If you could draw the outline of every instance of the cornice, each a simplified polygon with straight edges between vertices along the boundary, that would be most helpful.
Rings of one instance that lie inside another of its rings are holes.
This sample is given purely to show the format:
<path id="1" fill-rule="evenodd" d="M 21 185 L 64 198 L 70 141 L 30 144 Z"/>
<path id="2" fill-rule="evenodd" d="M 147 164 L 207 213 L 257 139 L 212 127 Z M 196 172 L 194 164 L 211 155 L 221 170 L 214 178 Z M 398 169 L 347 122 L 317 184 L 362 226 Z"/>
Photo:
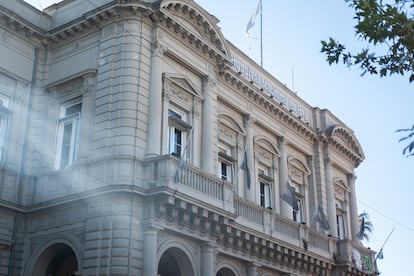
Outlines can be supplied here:
<path id="1" fill-rule="evenodd" d="M 94 10 L 84 14 L 77 19 L 55 28 L 46 33 L 46 38 L 49 43 L 56 44 L 62 41 L 64 41 L 79 34 L 98 28 L 104 24 L 111 21 L 118 20 L 121 18 L 127 18 L 131 16 L 135 17 L 138 16 L 149 16 L 152 12 L 151 7 L 140 2 L 134 1 L 123 2 L 122 4 L 117 1 L 113 1 L 105 5 L 98 7 Z"/>
<path id="2" fill-rule="evenodd" d="M 313 142 L 317 140 L 317 135 L 309 125 L 309 124 L 302 121 L 290 111 L 282 104 L 278 104 L 269 97 L 261 92 L 258 88 L 244 79 L 234 72 L 230 67 L 225 67 L 227 68 L 219 73 L 221 79 L 233 87 L 242 94 L 249 98 L 252 102 L 260 106 L 262 110 L 266 111 L 272 115 L 277 119 L 282 122 L 301 137 L 308 139 L 308 141 Z"/>
<path id="3" fill-rule="evenodd" d="M 4 25 L 6 29 L 10 32 L 14 34 L 18 34 L 25 37 L 30 38 L 30 39 L 35 38 L 40 40 L 44 38 L 45 30 L 44 30 L 28 21 L 17 14 L 1 6 L 0 7 L 0 24 Z"/>

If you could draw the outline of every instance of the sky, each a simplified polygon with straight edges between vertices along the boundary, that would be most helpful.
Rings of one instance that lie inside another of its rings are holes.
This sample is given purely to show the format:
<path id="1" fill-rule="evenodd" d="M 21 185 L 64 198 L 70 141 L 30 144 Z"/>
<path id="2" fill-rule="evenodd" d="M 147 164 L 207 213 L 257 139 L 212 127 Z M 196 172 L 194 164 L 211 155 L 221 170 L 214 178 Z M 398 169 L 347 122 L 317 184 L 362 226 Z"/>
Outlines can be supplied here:
<path id="1" fill-rule="evenodd" d="M 414 245 L 414 208 L 410 204 L 413 199 L 414 189 L 414 177 L 413 173 L 414 157 L 409 158 L 402 156 L 402 150 L 406 144 L 397 142 L 404 134 L 395 132 L 398 129 L 411 127 L 414 123 L 414 84 L 410 85 L 407 77 L 394 76 L 383 78 L 368 75 L 360 76 L 361 72 L 356 68 L 348 68 L 343 65 L 329 66 L 320 50 L 321 46 L 320 41 L 333 37 L 352 49 L 358 49 L 364 44 L 355 37 L 353 26 L 356 24 L 353 11 L 343 0 L 287 1 L 263 0 L 263 67 L 269 72 L 312 106 L 328 109 L 344 123 L 353 130 L 363 149 L 366 158 L 355 171 L 357 176 L 356 187 L 359 213 L 367 211 L 374 226 L 369 242 L 363 241 L 364 245 L 378 252 L 390 233 L 395 228 L 384 248 L 384 259 L 377 261 L 381 275 L 390 276 L 412 276 L 411 262 Z M 196 0 L 196 2 L 220 20 L 219 26 L 227 39 L 260 65 L 260 40 L 248 38 L 245 34 L 246 26 L 257 6 L 258 0 Z M 42 9 L 58 1 L 54 0 L 28 0 L 33 6 Z M 259 37 L 259 21 L 251 30 L 252 36 Z"/>

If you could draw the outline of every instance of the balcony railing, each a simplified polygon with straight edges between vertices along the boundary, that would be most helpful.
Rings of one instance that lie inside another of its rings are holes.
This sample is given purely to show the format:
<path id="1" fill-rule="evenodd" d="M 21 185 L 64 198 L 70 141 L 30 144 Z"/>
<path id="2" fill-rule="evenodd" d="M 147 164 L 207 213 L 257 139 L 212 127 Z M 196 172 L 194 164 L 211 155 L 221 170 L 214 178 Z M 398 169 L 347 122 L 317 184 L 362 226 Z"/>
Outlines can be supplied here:
<path id="1" fill-rule="evenodd" d="M 258 224 L 261 225 L 263 224 L 263 207 L 260 206 L 249 201 L 243 199 L 239 197 L 235 197 L 234 202 L 235 211 L 236 215 L 240 216 Z"/>
<path id="2" fill-rule="evenodd" d="M 163 187 L 169 187 L 181 192 L 191 195 L 202 200 L 206 200 L 211 204 L 216 205 L 227 210 L 233 210 L 233 190 L 234 186 L 232 183 L 225 181 L 214 175 L 206 173 L 205 171 L 191 165 L 187 164 L 181 169 L 178 168 L 179 164 L 179 160 L 176 158 L 168 155 L 164 156 L 147 159 L 144 164 L 145 168 L 145 182 L 149 184 L 148 188 Z"/>

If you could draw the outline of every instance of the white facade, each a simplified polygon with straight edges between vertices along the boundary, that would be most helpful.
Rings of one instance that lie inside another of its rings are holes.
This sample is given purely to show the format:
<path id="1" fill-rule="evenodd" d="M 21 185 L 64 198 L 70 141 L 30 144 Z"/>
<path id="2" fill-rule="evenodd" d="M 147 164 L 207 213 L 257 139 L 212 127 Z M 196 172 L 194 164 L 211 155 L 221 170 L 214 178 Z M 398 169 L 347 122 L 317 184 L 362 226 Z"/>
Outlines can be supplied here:
<path id="1" fill-rule="evenodd" d="M 170 276 L 367 275 L 377 274 L 373 260 L 374 252 L 364 247 L 356 237 L 359 229 L 356 202 L 354 169 L 364 160 L 364 154 L 352 131 L 330 112 L 310 106 L 227 41 L 217 26 L 217 19 L 191 0 L 174 1 L 170 0 L 156 1 L 65 0 L 40 12 L 20 0 L 0 3 L 0 235 L 0 275 L 119 275 Z M 358 252 L 363 263 L 363 270 L 359 266 L 352 251 Z M 326 218 L 330 228 L 323 228 L 322 218 Z"/>

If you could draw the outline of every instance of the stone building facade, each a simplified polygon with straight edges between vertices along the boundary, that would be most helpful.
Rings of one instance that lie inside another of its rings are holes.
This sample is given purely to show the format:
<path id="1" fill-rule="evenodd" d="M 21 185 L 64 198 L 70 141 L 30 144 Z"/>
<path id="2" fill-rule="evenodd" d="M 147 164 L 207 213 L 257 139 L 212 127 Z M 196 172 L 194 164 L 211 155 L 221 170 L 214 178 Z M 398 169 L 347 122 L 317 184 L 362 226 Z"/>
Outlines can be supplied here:
<path id="1" fill-rule="evenodd" d="M 65 0 L 40 12 L 21 0 L 1 1 L 0 8 L 0 275 L 115 275 L 174 276 L 367 275 L 377 274 L 373 260 L 374 252 L 364 247 L 356 237 L 359 229 L 355 190 L 355 169 L 365 157 L 352 131 L 329 111 L 310 106 L 225 39 L 217 25 L 218 20 L 192 0 Z"/>

